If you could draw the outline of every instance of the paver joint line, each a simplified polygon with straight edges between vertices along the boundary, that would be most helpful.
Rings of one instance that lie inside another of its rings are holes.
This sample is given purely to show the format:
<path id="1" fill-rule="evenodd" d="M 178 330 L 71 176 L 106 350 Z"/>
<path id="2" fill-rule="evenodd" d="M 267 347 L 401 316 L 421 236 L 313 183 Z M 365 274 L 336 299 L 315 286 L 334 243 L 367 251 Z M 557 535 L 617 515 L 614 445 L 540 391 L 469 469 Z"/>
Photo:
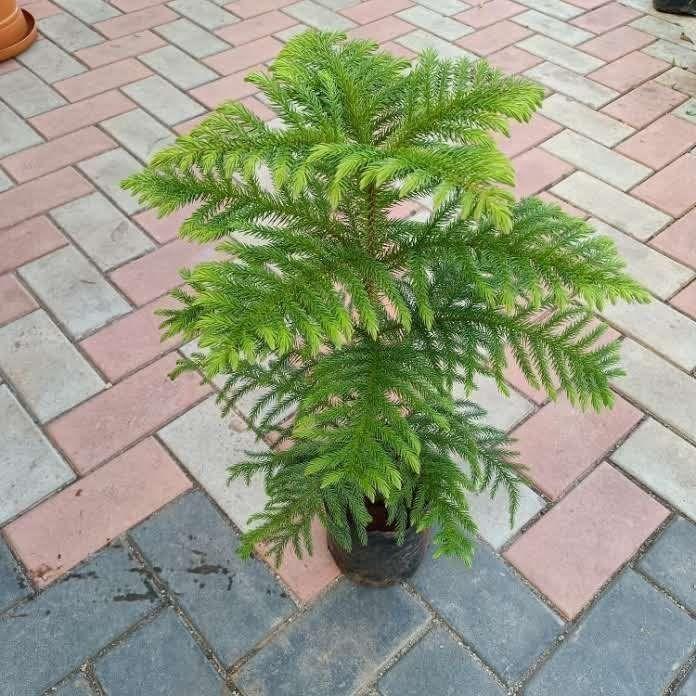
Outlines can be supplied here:
<path id="1" fill-rule="evenodd" d="M 97 692 L 170 696 L 183 688 L 199 696 L 229 696 L 236 685 L 246 696 L 452 694 L 451 685 L 465 683 L 479 696 L 550 696 L 696 694 L 696 566 L 696 188 L 696 27 L 694 20 L 654 12 L 649 0 L 352 0 L 40 0 L 29 4 L 44 38 L 15 60 L 0 63 L 0 614 L 2 685 L 13 696 L 32 696 L 56 685 L 61 696 L 95 696 Z M 291 35 L 307 27 L 344 31 L 410 57 L 427 46 L 450 58 L 483 56 L 501 69 L 537 80 L 547 92 L 540 114 L 495 140 L 517 169 L 517 195 L 537 195 L 588 221 L 615 242 L 630 271 L 655 297 L 648 306 L 614 305 L 601 310 L 620 342 L 626 376 L 615 381 L 616 406 L 612 414 L 581 413 L 529 386 L 513 365 L 506 373 L 512 396 L 503 399 L 492 381 L 480 380 L 475 396 L 496 426 L 514 434 L 529 476 L 514 526 L 503 523 L 503 497 L 472 496 L 471 507 L 482 540 L 472 570 L 430 558 L 407 585 L 380 592 L 351 587 L 332 562 L 320 524 L 312 529 L 317 554 L 309 561 L 287 552 L 277 572 L 259 548 L 257 560 L 243 565 L 234 554 L 240 533 L 268 499 L 261 483 L 225 485 L 224 469 L 249 449 L 264 449 L 244 422 L 250 403 L 239 404 L 234 427 L 219 418 L 214 386 L 166 378 L 178 358 L 194 350 L 177 339 L 160 342 L 156 309 L 169 306 L 168 292 L 182 283 L 178 269 L 214 258 L 215 250 L 176 238 L 193 205 L 161 221 L 118 185 L 179 133 L 186 133 L 222 100 L 238 99 L 273 126 L 274 113 L 243 76 L 267 66 Z M 341 659 L 331 649 L 343 640 Z"/>

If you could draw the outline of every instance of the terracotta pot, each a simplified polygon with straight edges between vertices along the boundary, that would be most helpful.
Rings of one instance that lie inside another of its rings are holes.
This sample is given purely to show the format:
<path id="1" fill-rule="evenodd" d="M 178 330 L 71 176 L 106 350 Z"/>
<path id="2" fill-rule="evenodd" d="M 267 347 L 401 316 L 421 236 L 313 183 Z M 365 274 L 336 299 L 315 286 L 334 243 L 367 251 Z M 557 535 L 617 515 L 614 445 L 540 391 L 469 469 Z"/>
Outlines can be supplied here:
<path id="1" fill-rule="evenodd" d="M 30 13 L 17 7 L 16 0 L 0 0 L 0 61 L 6 60 L 17 55 L 30 46 L 37 39 L 37 31 L 34 18 Z"/>
<path id="2" fill-rule="evenodd" d="M 412 527 L 408 529 L 403 545 L 397 544 L 395 531 L 386 524 L 386 511 L 383 505 L 378 503 L 366 505 L 374 520 L 367 529 L 368 543 L 364 547 L 360 542 L 354 529 L 352 529 L 352 551 L 345 551 L 329 534 L 328 539 L 328 548 L 336 564 L 349 579 L 358 584 L 374 586 L 386 586 L 395 584 L 413 575 L 423 560 L 431 538 L 430 529 L 419 533 Z"/>

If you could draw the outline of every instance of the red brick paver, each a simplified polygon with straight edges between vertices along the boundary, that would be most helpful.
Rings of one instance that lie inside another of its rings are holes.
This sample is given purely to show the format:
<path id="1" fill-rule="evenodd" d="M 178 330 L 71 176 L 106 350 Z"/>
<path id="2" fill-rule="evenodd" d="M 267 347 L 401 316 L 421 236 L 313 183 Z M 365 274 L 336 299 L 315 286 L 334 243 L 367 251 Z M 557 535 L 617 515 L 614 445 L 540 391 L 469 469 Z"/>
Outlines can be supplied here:
<path id="1" fill-rule="evenodd" d="M 12 274 L 0 275 L 0 325 L 7 323 L 26 314 L 36 308 L 36 303 L 33 299 Z"/>
<path id="2" fill-rule="evenodd" d="M 127 39 L 116 39 L 77 51 L 75 55 L 90 67 L 95 68 L 138 55 L 165 45 L 165 41 L 150 31 L 146 30 L 129 35 Z"/>
<path id="3" fill-rule="evenodd" d="M 505 20 L 468 35 L 456 41 L 458 45 L 481 56 L 486 56 L 532 35 L 532 32 L 513 22 Z"/>
<path id="4" fill-rule="evenodd" d="M 661 233 L 651 240 L 650 245 L 686 264 L 696 268 L 696 209 L 668 227 Z"/>
<path id="5" fill-rule="evenodd" d="M 125 36 L 175 20 L 179 18 L 177 14 L 167 7 L 163 5 L 158 5 L 151 8 L 144 9 L 134 12 L 102 21 L 95 24 L 95 28 L 109 38 L 113 39 Z"/>
<path id="6" fill-rule="evenodd" d="M 111 274 L 111 279 L 136 305 L 141 305 L 159 296 L 183 283 L 179 272 L 184 268 L 190 268 L 201 262 L 212 259 L 216 254 L 211 246 L 203 246 L 183 240 L 177 240 L 123 266 Z"/>
<path id="7" fill-rule="evenodd" d="M 136 108 L 136 104 L 119 91 L 111 91 L 44 113 L 29 120 L 30 124 L 46 138 L 54 138 L 87 126 L 90 126 Z"/>
<path id="8" fill-rule="evenodd" d="M 80 346 L 111 382 L 117 381 L 127 374 L 179 346 L 181 341 L 175 337 L 162 341 L 162 333 L 159 327 L 164 318 L 154 313 L 156 310 L 177 306 L 177 302 L 167 297 L 157 299 L 111 324 L 81 342 Z"/>
<path id="9" fill-rule="evenodd" d="M 359 24 L 367 24 L 379 19 L 389 16 L 408 8 L 415 4 L 409 0 L 366 0 L 368 1 L 341 10 L 340 13 Z"/>
<path id="10" fill-rule="evenodd" d="M 572 24 L 599 34 L 615 28 L 639 17 L 641 13 L 616 2 L 612 2 L 585 14 L 575 19 L 571 20 Z"/>
<path id="11" fill-rule="evenodd" d="M 671 303 L 672 305 L 696 320 L 696 281 L 685 288 L 672 298 Z"/>
<path id="12" fill-rule="evenodd" d="M 91 192 L 93 189 L 92 185 L 72 168 L 66 168 L 18 186 L 0 194 L 0 209 L 2 213 L 2 224 L 8 226 L 15 224 Z"/>
<path id="13" fill-rule="evenodd" d="M 504 555 L 570 619 L 580 612 L 602 586 L 633 554 L 645 540 L 668 516 L 669 511 L 608 464 L 604 463 L 561 502 L 517 540 Z"/>
<path id="14" fill-rule="evenodd" d="M 640 421 L 642 413 L 618 395 L 610 418 L 592 411 L 579 412 L 564 399 L 547 405 L 514 431 L 520 462 L 527 467 L 527 474 L 542 491 L 553 498 L 558 498 L 576 480 L 598 461 Z"/>
<path id="15" fill-rule="evenodd" d="M 674 162 L 633 189 L 633 194 L 637 197 L 675 217 L 682 215 L 696 203 L 696 188 L 694 184 L 696 177 L 696 155 L 688 154 L 684 155 Z"/>
<path id="16" fill-rule="evenodd" d="M 659 169 L 689 150 L 696 144 L 696 125 L 679 118 L 667 114 L 633 136 L 619 144 L 616 150 L 654 169 Z"/>
<path id="17" fill-rule="evenodd" d="M 3 251 L 0 255 L 0 273 L 16 268 L 30 261 L 65 245 L 69 242 L 58 229 L 45 217 L 38 217 L 4 230 L 0 230 L 0 247 Z"/>
<path id="18" fill-rule="evenodd" d="M 654 37 L 629 26 L 623 26 L 607 32 L 579 46 L 582 51 L 606 61 L 613 61 L 633 51 L 641 49 L 654 41 Z"/>
<path id="19" fill-rule="evenodd" d="M 591 73 L 588 77 L 597 81 L 620 92 L 625 92 L 645 81 L 665 71 L 670 67 L 668 63 L 640 52 L 636 51 L 624 56 Z"/>
<path id="20" fill-rule="evenodd" d="M 7 538 L 24 563 L 35 583 L 41 588 L 66 573 L 90 554 L 97 550 L 171 500 L 191 487 L 191 482 L 161 446 L 150 437 L 99 469 L 69 486 L 5 528 Z"/>
<path id="21" fill-rule="evenodd" d="M 555 183 L 573 170 L 571 165 L 538 148 L 534 148 L 513 159 L 517 179 L 515 190 L 516 195 L 521 198 L 535 194 Z"/>
<path id="22" fill-rule="evenodd" d="M 110 389 L 101 393 L 52 422 L 47 429 L 49 434 L 70 460 L 78 471 L 83 474 L 93 469 L 107 459 L 158 428 L 199 401 L 210 392 L 210 387 L 200 384 L 200 378 L 189 372 L 173 382 L 168 376 L 176 364 L 176 357 L 169 355 L 135 373 Z"/>
<path id="23" fill-rule="evenodd" d="M 89 127 L 58 138 L 46 143 L 24 150 L 1 161 L 3 167 L 19 182 L 24 182 L 35 178 L 117 147 L 117 143 L 97 128 Z"/>
<path id="24" fill-rule="evenodd" d="M 152 71 L 136 60 L 128 58 L 55 83 L 53 86 L 70 101 L 75 102 L 152 75 Z"/>
<path id="25" fill-rule="evenodd" d="M 601 111 L 636 128 L 641 128 L 686 101 L 687 96 L 655 81 L 647 82 L 604 107 Z"/>
<path id="26" fill-rule="evenodd" d="M 229 50 L 224 51 L 204 60 L 205 63 L 222 75 L 229 75 L 266 61 L 272 59 L 282 47 L 283 43 L 270 36 L 266 36 Z"/>

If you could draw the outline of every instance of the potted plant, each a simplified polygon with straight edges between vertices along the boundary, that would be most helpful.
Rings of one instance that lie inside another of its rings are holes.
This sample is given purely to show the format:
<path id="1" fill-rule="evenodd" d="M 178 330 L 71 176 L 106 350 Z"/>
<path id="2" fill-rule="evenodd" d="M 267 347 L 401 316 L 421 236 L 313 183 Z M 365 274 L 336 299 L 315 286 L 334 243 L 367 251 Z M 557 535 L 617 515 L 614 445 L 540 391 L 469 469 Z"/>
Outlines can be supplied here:
<path id="1" fill-rule="evenodd" d="M 198 340 L 199 351 L 176 370 L 198 370 L 209 380 L 223 375 L 226 381 L 218 397 L 225 412 L 250 395 L 259 399 L 249 415 L 259 436 L 277 435 L 283 445 L 230 468 L 230 477 L 264 476 L 269 502 L 242 538 L 244 555 L 263 542 L 279 562 L 286 545 L 312 553 L 311 522 L 317 517 L 328 531 L 330 549 L 339 565 L 354 579 L 378 584 L 392 582 L 413 572 L 422 556 L 432 528 L 435 552 L 471 561 L 477 528 L 466 503 L 471 492 L 506 490 L 514 514 L 522 477 L 505 434 L 485 424 L 481 408 L 451 396 L 455 380 L 473 393 L 478 375 L 492 377 L 505 393 L 505 366 L 514 361 L 532 385 L 563 393 L 576 405 L 599 409 L 613 404 L 609 381 L 620 374 L 617 343 L 597 344 L 605 326 L 593 324 L 593 311 L 609 301 L 647 301 L 647 293 L 627 275 L 610 239 L 596 235 L 587 224 L 536 198 L 514 202 L 512 165 L 497 148 L 492 134 L 506 133 L 508 120 L 528 121 L 542 101 L 542 89 L 524 79 L 506 76 L 483 61 L 442 60 L 428 50 L 414 63 L 389 55 L 369 41 L 348 41 L 343 34 L 309 31 L 290 40 L 268 71 L 248 76 L 282 119 L 282 128 L 266 124 L 240 103 L 224 104 L 194 130 L 154 156 L 149 167 L 127 179 L 123 186 L 164 216 L 190 203 L 199 206 L 181 227 L 181 237 L 203 243 L 217 242 L 224 257 L 182 273 L 187 286 L 172 293 L 181 307 L 164 311 L 166 335 Z M 390 213 L 404 201 L 428 201 L 434 211 L 425 219 L 397 219 Z"/>

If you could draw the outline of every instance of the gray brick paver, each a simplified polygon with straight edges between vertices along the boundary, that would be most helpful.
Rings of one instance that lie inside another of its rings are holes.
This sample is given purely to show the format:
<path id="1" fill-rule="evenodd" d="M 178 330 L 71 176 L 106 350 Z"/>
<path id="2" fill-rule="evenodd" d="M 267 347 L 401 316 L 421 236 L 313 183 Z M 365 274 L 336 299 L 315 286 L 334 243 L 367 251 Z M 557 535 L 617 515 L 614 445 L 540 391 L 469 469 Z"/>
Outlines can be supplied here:
<path id="1" fill-rule="evenodd" d="M 104 386 L 103 381 L 43 310 L 39 309 L 0 328 L 0 366 L 41 423 L 48 421 L 100 391 Z"/>
<path id="2" fill-rule="evenodd" d="M 621 345 L 622 366 L 627 374 L 616 381 L 615 385 L 618 391 L 625 394 L 645 410 L 655 415 L 662 421 L 675 428 L 678 432 L 696 443 L 696 379 L 676 367 L 648 349 L 627 338 Z"/>
<path id="3" fill-rule="evenodd" d="M 536 34 L 518 43 L 519 47 L 544 59 L 580 74 L 586 74 L 603 66 L 603 61 L 588 54 L 542 35 Z"/>
<path id="4" fill-rule="evenodd" d="M 256 696 L 324 696 L 346 696 L 358 692 L 383 663 L 400 648 L 419 630 L 426 626 L 429 618 L 426 608 L 399 587 L 379 588 L 358 587 L 343 581 L 308 612 L 284 628 L 233 676 L 234 680 L 245 694 Z"/>
<path id="5" fill-rule="evenodd" d="M 0 192 L 2 192 L 10 189 L 14 184 L 10 178 L 0 169 Z"/>
<path id="6" fill-rule="evenodd" d="M 435 628 L 420 641 L 395 664 L 379 682 L 379 693 L 383 696 L 421 696 L 426 693 L 432 696 L 461 696 L 463 688 L 477 696 L 503 696 L 506 692 L 467 651 L 442 628 Z"/>
<path id="7" fill-rule="evenodd" d="M 101 0 L 56 0 L 56 4 L 85 22 L 91 24 L 118 16 L 122 13 L 108 3 Z"/>
<path id="8" fill-rule="evenodd" d="M 555 93 L 543 101 L 540 112 L 545 116 L 608 147 L 612 147 L 633 134 L 635 129 L 617 120 L 567 96 L 559 93 Z"/>
<path id="9" fill-rule="evenodd" d="M 192 58 L 181 50 L 174 46 L 168 45 L 140 55 L 139 59 L 149 67 L 162 75 L 179 88 L 187 90 L 210 81 L 219 77 L 214 71 Z"/>
<path id="10" fill-rule="evenodd" d="M 95 696 L 95 693 L 90 686 L 88 680 L 81 674 L 71 677 L 57 688 L 53 696 Z"/>
<path id="11" fill-rule="evenodd" d="M 0 102 L 0 133 L 2 133 L 2 138 L 0 138 L 0 158 L 22 150 L 33 145 L 43 142 L 43 138 L 30 126 L 6 105 Z M 0 190 L 4 190 L 1 182 L 4 177 L 9 184 L 10 180 L 0 171 Z"/>
<path id="12" fill-rule="evenodd" d="M 511 20 L 523 26 L 566 44 L 573 46 L 594 38 L 593 34 L 549 15 L 533 9 L 514 16 Z"/>
<path id="13" fill-rule="evenodd" d="M 141 109 L 135 109 L 102 122 L 102 127 L 122 145 L 140 159 L 143 163 L 147 163 L 154 153 L 174 142 L 175 138 L 174 134 L 154 118 Z"/>
<path id="14" fill-rule="evenodd" d="M 398 17 L 412 24 L 447 40 L 452 41 L 468 34 L 472 33 L 472 29 L 453 18 L 447 17 L 438 12 L 416 5 L 408 9 L 402 11 L 397 14 Z"/>
<path id="15" fill-rule="evenodd" d="M 24 53 L 18 57 L 18 61 L 38 75 L 47 82 L 51 83 L 77 75 L 86 71 L 85 67 L 66 52 L 50 41 L 46 40 L 37 42 Z"/>
<path id="16" fill-rule="evenodd" d="M 256 560 L 246 562 L 237 557 L 238 537 L 202 493 L 193 492 L 176 501 L 134 530 L 131 535 L 150 562 L 161 569 L 161 576 L 223 663 L 229 666 L 243 656 L 275 626 L 292 613 L 294 605 L 263 562 Z"/>
<path id="17" fill-rule="evenodd" d="M 301 1 L 285 7 L 283 11 L 299 21 L 316 28 L 326 30 L 337 30 L 344 31 L 356 26 L 354 22 L 310 0 L 301 0 Z"/>
<path id="18" fill-rule="evenodd" d="M 0 76 L 0 99 L 4 100 L 22 116 L 29 117 L 37 115 L 61 106 L 67 102 L 55 91 L 38 77 L 25 68 L 21 68 Z"/>
<path id="19" fill-rule="evenodd" d="M 19 273 L 36 294 L 64 325 L 74 338 L 80 338 L 89 332 L 130 311 L 130 306 L 83 255 L 72 246 L 67 246 L 21 267 Z"/>
<path id="20" fill-rule="evenodd" d="M 248 487 L 241 478 L 227 483 L 223 468 L 245 460 L 245 451 L 258 451 L 265 448 L 263 442 L 257 443 L 255 434 L 250 430 L 235 431 L 220 415 L 220 409 L 214 398 L 209 398 L 172 422 L 159 432 L 161 438 L 193 476 L 200 482 L 223 510 L 241 530 L 248 529 L 247 519 L 253 514 L 261 511 L 267 500 L 262 477 L 255 476 Z"/>
<path id="21" fill-rule="evenodd" d="M 180 47 L 196 58 L 203 58 L 227 49 L 230 45 L 186 18 L 182 18 L 155 28 L 156 32 L 173 44 Z"/>
<path id="22" fill-rule="evenodd" d="M 696 447 L 653 419 L 648 419 L 612 454 L 611 459 L 633 476 L 642 482 L 685 514 L 696 520 Z"/>
<path id="23" fill-rule="evenodd" d="M 34 504 L 38 502 L 74 478 L 73 472 L 57 453 L 10 391 L 7 385 L 0 385 L 0 478 L 0 524 L 8 521 Z"/>
<path id="24" fill-rule="evenodd" d="M 67 13 L 59 13 L 45 18 L 39 21 L 39 25 L 41 32 L 51 39 L 65 50 L 71 52 L 96 45 L 104 41 L 103 37 L 78 19 Z"/>
<path id="25" fill-rule="evenodd" d="M 428 557 L 410 583 L 428 601 L 494 670 L 508 681 L 517 681 L 552 642 L 563 629 L 564 622 L 534 595 L 530 590 L 488 546 L 480 545 L 477 550 L 472 568 L 466 568 L 460 561 L 446 558 L 435 559 Z"/>
<path id="26" fill-rule="evenodd" d="M 663 300 L 667 299 L 688 283 L 695 274 L 693 270 L 664 255 L 647 245 L 639 242 L 628 235 L 614 229 L 602 221 L 592 218 L 588 221 L 598 233 L 610 237 L 616 245 L 619 253 L 626 263 L 627 269 L 631 275 L 659 298 Z"/>
<path id="27" fill-rule="evenodd" d="M 126 642 L 116 647 L 95 662 L 95 673 L 108 696 L 174 696 L 178 694 L 196 696 L 229 696 L 229 692 L 209 661 L 205 657 L 201 649 L 172 609 L 168 609 L 152 621 L 139 628 Z"/>
<path id="28" fill-rule="evenodd" d="M 31 589 L 21 570 L 4 541 L 0 537 L 0 613 L 5 611 L 12 604 L 30 595 Z"/>
<path id="29" fill-rule="evenodd" d="M 126 94 L 166 124 L 170 126 L 197 116 L 205 112 L 204 108 L 159 75 L 154 75 L 137 82 L 131 83 L 122 89 Z"/>
<path id="30" fill-rule="evenodd" d="M 551 189 L 551 192 L 623 231 L 642 241 L 646 240 L 658 232 L 670 222 L 671 218 L 664 213 L 601 181 L 582 171 L 577 171 Z"/>
<path id="31" fill-rule="evenodd" d="M 549 152 L 603 181 L 623 191 L 628 190 L 652 174 L 653 170 L 630 159 L 586 137 L 571 130 L 564 130 L 543 143 L 542 147 Z"/>
<path id="32" fill-rule="evenodd" d="M 207 0 L 174 0 L 167 5 L 179 14 L 189 18 L 207 29 L 217 29 L 240 21 L 237 17 L 218 6 Z"/>
<path id="33" fill-rule="evenodd" d="M 578 16 L 583 13 L 582 7 L 577 7 L 562 0 L 519 0 L 519 3 L 561 20 L 568 20 Z"/>
<path id="34" fill-rule="evenodd" d="M 78 166 L 89 179 L 106 194 L 127 214 L 134 214 L 143 208 L 132 195 L 121 188 L 120 183 L 124 178 L 142 169 L 142 164 L 122 148 L 118 148 L 81 162 Z"/>
<path id="35" fill-rule="evenodd" d="M 678 516 L 669 525 L 646 553 L 642 557 L 637 565 L 640 570 L 669 592 L 686 607 L 696 613 L 696 523 Z"/>
<path id="36" fill-rule="evenodd" d="M 109 643 L 158 605 L 157 595 L 144 578 L 138 565 L 123 548 L 110 548 L 101 552 L 30 602 L 22 604 L 21 608 L 0 617 L 0 663 L 3 667 L 3 686 L 11 696 L 36 696 L 75 670 L 88 657 Z"/>
<path id="37" fill-rule="evenodd" d="M 525 692 L 527 696 L 548 696 L 555 693 L 570 696 L 630 696 L 659 694 L 677 675 L 679 668 L 696 646 L 696 622 L 634 572 L 628 569 L 582 620 L 579 626 L 532 679 Z"/>
<path id="38" fill-rule="evenodd" d="M 618 97 L 618 92 L 582 75 L 550 62 L 544 62 L 526 71 L 525 76 L 540 83 L 546 87 L 562 93 L 588 105 L 593 108 L 598 109 Z"/>
<path id="39" fill-rule="evenodd" d="M 71 238 L 77 242 L 94 263 L 102 270 L 108 270 L 148 251 L 153 250 L 154 246 L 147 236 L 100 193 L 96 192 L 49 211 L 50 215 Z"/>

